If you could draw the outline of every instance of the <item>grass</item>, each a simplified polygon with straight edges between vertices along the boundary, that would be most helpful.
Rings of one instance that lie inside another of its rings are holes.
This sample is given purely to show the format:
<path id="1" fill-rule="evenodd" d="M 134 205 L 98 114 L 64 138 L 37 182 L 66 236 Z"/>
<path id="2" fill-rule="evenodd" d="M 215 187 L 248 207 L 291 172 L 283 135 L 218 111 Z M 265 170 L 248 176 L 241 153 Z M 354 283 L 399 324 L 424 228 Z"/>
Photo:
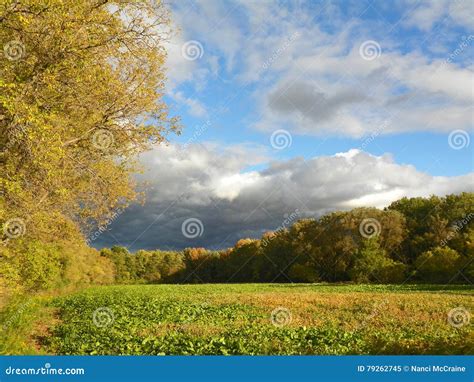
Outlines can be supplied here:
<path id="1" fill-rule="evenodd" d="M 472 312 L 474 305 L 474 290 L 466 286 L 407 285 L 403 286 L 367 285 L 273 284 L 211 284 L 205 285 L 153 285 L 94 287 L 81 292 L 29 303 L 13 322 L 15 309 L 10 310 L 10 331 L 23 338 L 23 346 L 12 345 L 12 340 L 4 346 L 4 353 L 77 354 L 347 354 L 472 354 L 474 349 L 471 323 L 456 328 L 448 323 L 448 314 L 452 309 L 463 307 L 464 312 Z"/>

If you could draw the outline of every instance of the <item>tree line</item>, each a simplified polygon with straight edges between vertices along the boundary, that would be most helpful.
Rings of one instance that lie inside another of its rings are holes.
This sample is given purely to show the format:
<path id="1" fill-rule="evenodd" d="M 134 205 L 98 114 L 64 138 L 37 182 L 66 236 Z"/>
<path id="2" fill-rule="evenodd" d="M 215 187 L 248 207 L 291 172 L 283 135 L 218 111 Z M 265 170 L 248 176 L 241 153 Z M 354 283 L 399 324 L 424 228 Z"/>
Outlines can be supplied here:
<path id="1" fill-rule="evenodd" d="M 181 251 L 143 250 L 131 254 L 126 248 L 117 246 L 98 250 L 89 247 L 77 226 L 67 220 L 61 221 L 61 227 L 50 241 L 20 236 L 2 251 L 0 270 L 3 293 L 30 292 L 67 286 L 82 286 L 90 284 L 182 283 L 305 282 L 410 283 L 473 283 L 474 276 L 474 192 L 442 197 L 418 198 L 403 198 L 382 210 L 374 208 L 357 208 L 350 211 L 337 211 L 315 219 L 299 219 L 292 226 L 265 233 L 260 239 L 247 238 L 239 240 L 234 247 L 216 251 L 203 248 L 187 248 Z"/>
<path id="2" fill-rule="evenodd" d="M 266 233 L 259 239 L 240 239 L 233 248 L 217 251 L 213 251 L 202 248 L 188 248 L 182 251 L 152 251 L 140 250 L 132 254 L 122 247 L 101 250 L 100 255 L 113 262 L 115 269 L 115 281 L 119 283 L 180 283 L 273 282 L 331 282 L 384 283 L 420 282 L 435 283 L 471 283 L 474 279 L 474 232 L 472 222 L 474 218 L 474 193 L 462 193 L 441 198 L 434 196 L 427 198 L 404 198 L 381 210 L 374 208 L 358 208 L 345 212 L 334 212 L 317 219 L 301 219 L 289 227 Z"/>

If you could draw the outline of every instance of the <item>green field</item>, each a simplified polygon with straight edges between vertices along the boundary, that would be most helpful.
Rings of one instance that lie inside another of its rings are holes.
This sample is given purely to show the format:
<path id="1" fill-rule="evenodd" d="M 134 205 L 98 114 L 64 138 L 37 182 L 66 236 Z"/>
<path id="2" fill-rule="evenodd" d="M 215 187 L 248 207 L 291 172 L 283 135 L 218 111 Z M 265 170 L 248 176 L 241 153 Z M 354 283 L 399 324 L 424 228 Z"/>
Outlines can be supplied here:
<path id="1" fill-rule="evenodd" d="M 465 315 L 448 319 L 450 310 L 463 308 L 462 312 L 474 311 L 473 289 L 462 286 L 400 286 L 277 284 L 254 284 L 208 285 L 152 285 L 96 287 L 64 296 L 45 299 L 33 310 L 38 317 L 30 322 L 28 338 L 38 353 L 67 354 L 333 354 L 473 354 L 472 322 L 467 324 Z M 22 332 L 15 329 L 10 318 L 11 331 Z"/>

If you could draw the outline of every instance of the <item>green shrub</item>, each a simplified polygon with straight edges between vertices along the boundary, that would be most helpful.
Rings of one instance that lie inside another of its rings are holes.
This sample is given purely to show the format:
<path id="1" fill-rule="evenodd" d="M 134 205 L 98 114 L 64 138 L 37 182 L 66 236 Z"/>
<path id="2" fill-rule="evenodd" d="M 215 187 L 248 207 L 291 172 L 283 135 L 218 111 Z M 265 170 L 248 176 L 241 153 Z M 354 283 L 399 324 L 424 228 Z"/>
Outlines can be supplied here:
<path id="1" fill-rule="evenodd" d="M 459 269 L 460 255 L 454 250 L 447 247 L 437 247 L 432 250 L 422 253 L 417 259 L 415 264 L 416 268 L 416 275 L 419 280 L 434 283 L 448 283 L 455 277 Z"/>

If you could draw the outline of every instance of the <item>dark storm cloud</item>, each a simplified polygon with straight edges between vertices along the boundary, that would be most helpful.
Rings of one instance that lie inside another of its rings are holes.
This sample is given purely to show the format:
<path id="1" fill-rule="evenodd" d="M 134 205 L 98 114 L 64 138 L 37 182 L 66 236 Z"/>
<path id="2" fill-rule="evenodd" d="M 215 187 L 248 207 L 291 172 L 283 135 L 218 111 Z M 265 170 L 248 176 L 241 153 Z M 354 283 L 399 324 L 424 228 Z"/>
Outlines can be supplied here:
<path id="1" fill-rule="evenodd" d="M 457 177 L 435 177 L 419 172 L 412 166 L 395 164 L 389 155 L 378 157 L 356 150 L 334 155 L 309 159 L 296 158 L 285 162 L 274 162 L 261 171 L 243 171 L 251 164 L 265 160 L 255 152 L 235 149 L 218 150 L 215 146 L 191 145 L 185 151 L 174 146 L 162 147 L 145 155 L 142 160 L 148 170 L 143 177 L 151 184 L 145 205 L 134 205 L 120 215 L 110 226 L 110 230 L 101 234 L 92 244 L 97 247 L 117 245 L 127 246 L 133 251 L 140 249 L 180 249 L 188 247 L 226 248 L 234 245 L 238 239 L 248 237 L 259 237 L 264 231 L 276 229 L 290 216 L 297 211 L 299 218 L 316 217 L 333 210 L 367 206 L 381 207 L 404 196 L 427 196 L 433 194 L 441 195 L 473 190 L 473 174 Z M 183 223 L 189 219 L 198 219 L 202 226 L 195 237 L 187 237 L 182 231 Z"/>

